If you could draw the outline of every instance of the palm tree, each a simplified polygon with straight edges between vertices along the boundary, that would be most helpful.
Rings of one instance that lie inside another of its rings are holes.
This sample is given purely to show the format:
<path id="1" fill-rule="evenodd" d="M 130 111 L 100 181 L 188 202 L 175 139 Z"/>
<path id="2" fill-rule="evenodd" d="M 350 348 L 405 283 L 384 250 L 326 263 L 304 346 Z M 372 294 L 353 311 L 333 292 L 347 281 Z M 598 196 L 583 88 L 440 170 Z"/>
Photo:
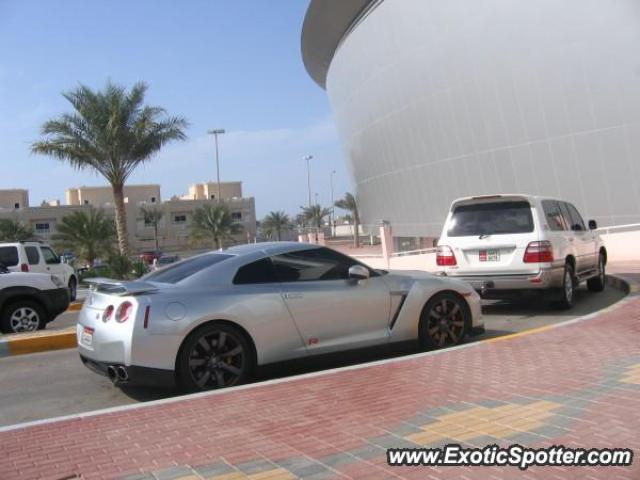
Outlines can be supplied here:
<path id="1" fill-rule="evenodd" d="M 289 230 L 292 225 L 291 219 L 286 213 L 281 211 L 277 212 L 272 211 L 265 217 L 261 223 L 262 230 L 271 238 L 274 233 L 277 240 L 281 241 L 281 235 L 283 230 Z"/>
<path id="2" fill-rule="evenodd" d="M 148 160 L 169 142 L 187 138 L 183 130 L 188 124 L 182 117 L 167 117 L 165 110 L 156 106 L 145 105 L 144 101 L 147 85 L 143 83 L 136 83 L 129 92 L 123 87 L 108 82 L 104 90 L 95 91 L 84 85 L 62 95 L 71 103 L 75 111 L 45 122 L 41 129 L 43 139 L 32 144 L 31 149 L 33 153 L 49 155 L 68 163 L 77 170 L 89 169 L 99 173 L 108 180 L 112 188 L 115 207 L 115 215 L 119 248 L 122 255 L 129 255 L 124 196 L 124 184 L 137 166 Z"/>
<path id="3" fill-rule="evenodd" d="M 22 221 L 15 219 L 0 219 L 0 241 L 8 241 L 12 242 L 28 240 L 28 239 L 33 238 L 33 232 L 30 226 L 26 226 Z"/>
<path id="4" fill-rule="evenodd" d="M 53 240 L 58 241 L 65 247 L 73 249 L 76 255 L 85 260 L 92 269 L 96 258 L 106 258 L 112 253 L 115 236 L 115 225 L 112 219 L 106 217 L 102 209 L 91 209 L 87 212 L 83 211 L 77 211 L 67 216 L 63 217 L 56 227 L 57 233 L 52 236 Z"/>
<path id="5" fill-rule="evenodd" d="M 223 241 L 234 234 L 240 233 L 241 227 L 232 217 L 231 213 L 226 205 L 222 204 L 207 204 L 195 210 L 191 225 L 191 237 L 195 240 L 212 240 L 219 250 L 223 248 Z"/>
<path id="6" fill-rule="evenodd" d="M 164 212 L 160 209 L 156 207 L 150 207 L 142 206 L 140 210 L 145 224 L 145 226 L 152 226 L 154 230 L 155 247 L 156 251 L 159 249 L 158 236 L 158 227 L 160 222 L 164 215 Z"/>
<path id="7" fill-rule="evenodd" d="M 359 228 L 360 222 L 358 209 L 357 204 L 355 197 L 351 193 L 347 192 L 343 198 L 336 201 L 334 205 L 339 208 L 345 210 L 349 211 L 353 218 L 354 222 L 354 245 L 357 249 L 360 245 L 359 232 Z"/>
<path id="8" fill-rule="evenodd" d="M 302 213 L 304 217 L 311 225 L 320 229 L 322 225 L 324 219 L 331 214 L 331 209 L 326 208 L 322 208 L 321 206 L 316 204 L 309 207 L 301 207 L 303 211 Z"/>

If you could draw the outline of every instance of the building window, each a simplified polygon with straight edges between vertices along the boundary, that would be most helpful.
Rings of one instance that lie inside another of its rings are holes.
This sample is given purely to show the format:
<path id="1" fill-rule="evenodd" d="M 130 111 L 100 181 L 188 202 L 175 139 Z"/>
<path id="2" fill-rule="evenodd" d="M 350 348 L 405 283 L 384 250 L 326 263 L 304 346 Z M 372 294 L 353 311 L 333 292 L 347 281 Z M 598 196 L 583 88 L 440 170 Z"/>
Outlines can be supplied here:
<path id="1" fill-rule="evenodd" d="M 84 205 L 89 205 L 89 201 L 88 200 L 84 200 Z"/>
<path id="2" fill-rule="evenodd" d="M 19 209 L 20 208 L 20 204 L 19 203 L 15 203 L 14 206 L 15 209 Z"/>
<path id="3" fill-rule="evenodd" d="M 185 224 L 186 222 L 186 215 L 182 214 L 183 215 L 174 215 L 174 224 Z"/>
<path id="4" fill-rule="evenodd" d="M 211 199 L 215 199 L 215 195 L 213 193 L 211 196 Z"/>
<path id="5" fill-rule="evenodd" d="M 241 212 L 232 212 L 231 215 L 232 219 L 236 220 L 240 220 L 242 219 L 242 215 Z"/>
<path id="6" fill-rule="evenodd" d="M 151 197 L 151 203 L 155 203 L 156 201 L 156 197 Z"/>
<path id="7" fill-rule="evenodd" d="M 36 223 L 35 225 L 35 229 L 36 233 L 40 233 L 41 234 L 50 232 L 50 224 L 48 223 Z"/>

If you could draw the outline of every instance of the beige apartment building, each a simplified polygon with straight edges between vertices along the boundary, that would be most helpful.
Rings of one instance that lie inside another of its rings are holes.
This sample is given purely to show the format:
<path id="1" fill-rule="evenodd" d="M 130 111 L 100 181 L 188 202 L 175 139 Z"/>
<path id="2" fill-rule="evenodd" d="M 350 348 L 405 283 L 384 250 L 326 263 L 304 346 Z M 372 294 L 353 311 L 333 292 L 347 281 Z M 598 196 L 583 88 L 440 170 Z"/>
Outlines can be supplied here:
<path id="1" fill-rule="evenodd" d="M 0 209 L 18 209 L 26 207 L 29 205 L 29 201 L 28 190 L 22 189 L 8 189 L 6 190 L 0 190 Z"/>
<path id="2" fill-rule="evenodd" d="M 173 197 L 168 201 L 162 202 L 160 185 L 132 185 L 125 187 L 125 204 L 130 245 L 135 252 L 155 249 L 154 226 L 145 224 L 142 212 L 143 207 L 160 209 L 163 214 L 158 226 L 158 242 L 160 250 L 167 252 L 181 252 L 195 248 L 208 248 L 212 245 L 196 245 L 191 242 L 189 236 L 189 226 L 196 209 L 206 204 L 214 204 L 219 200 L 212 196 L 218 192 L 216 183 L 210 182 L 191 186 L 187 195 Z M 0 218 L 11 218 L 18 219 L 31 226 L 36 236 L 44 241 L 51 241 L 58 223 L 66 216 L 76 211 L 84 211 L 91 208 L 102 208 L 108 216 L 115 216 L 111 187 L 79 187 L 66 190 L 66 205 L 56 207 L 55 202 L 44 202 L 40 207 L 30 207 L 28 203 L 28 190 L 0 190 Z M 228 244 L 246 243 L 254 241 L 256 233 L 255 201 L 253 197 L 243 198 L 241 182 L 225 182 L 221 184 L 222 199 L 229 208 L 234 218 L 242 228 L 240 233 L 230 240 Z M 21 196 L 12 192 L 21 192 Z"/>

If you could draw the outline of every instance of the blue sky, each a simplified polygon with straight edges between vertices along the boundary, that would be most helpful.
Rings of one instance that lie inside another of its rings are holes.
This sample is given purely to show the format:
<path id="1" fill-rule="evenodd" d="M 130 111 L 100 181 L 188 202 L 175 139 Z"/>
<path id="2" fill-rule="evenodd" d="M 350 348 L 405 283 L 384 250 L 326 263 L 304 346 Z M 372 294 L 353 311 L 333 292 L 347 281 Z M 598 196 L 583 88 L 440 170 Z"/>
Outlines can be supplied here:
<path id="1" fill-rule="evenodd" d="M 0 188 L 28 188 L 32 206 L 46 199 L 64 199 L 65 187 L 104 184 L 104 179 L 88 172 L 78 172 L 52 158 L 30 155 L 29 144 L 37 138 L 41 122 L 70 109 L 61 93 L 83 83 L 97 89 L 110 80 L 128 86 L 141 79 L 150 85 L 147 102 L 165 107 L 170 113 L 185 116 L 190 122 L 188 141 L 170 146 L 132 176 L 130 183 L 161 183 L 163 198 L 185 193 L 190 183 L 216 179 L 213 140 L 205 132 L 211 128 L 225 128 L 228 133 L 220 141 L 222 180 L 243 180 L 245 196 L 255 196 L 258 218 L 271 210 L 284 210 L 293 214 L 307 201 L 305 154 L 315 155 L 312 165 L 312 189 L 324 206 L 330 203 L 329 175 L 334 168 L 336 197 L 351 189 L 351 181 L 337 136 L 327 96 L 307 75 L 300 56 L 300 33 L 307 0 L 193 0 L 186 2 L 149 0 L 88 2 L 84 0 L 44 1 L 0 0 L 0 161 L 2 165 Z"/>

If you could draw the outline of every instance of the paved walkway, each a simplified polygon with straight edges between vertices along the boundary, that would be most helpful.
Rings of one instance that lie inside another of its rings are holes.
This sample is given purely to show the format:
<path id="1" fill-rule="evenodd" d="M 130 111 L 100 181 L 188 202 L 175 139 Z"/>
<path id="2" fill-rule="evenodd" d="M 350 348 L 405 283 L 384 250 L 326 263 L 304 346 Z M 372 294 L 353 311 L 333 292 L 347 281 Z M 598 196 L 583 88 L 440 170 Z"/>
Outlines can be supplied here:
<path id="1" fill-rule="evenodd" d="M 0 478 L 6 480 L 21 478 L 92 478 L 225 479 L 351 478 L 506 479 L 640 479 L 640 458 L 630 467 L 533 467 L 523 473 L 514 467 L 391 467 L 386 464 L 386 447 L 440 446 L 451 442 L 471 446 L 523 444 L 528 446 L 625 447 L 640 453 L 640 296 L 633 295 L 593 318 L 557 328 L 500 338 L 456 349 L 352 369 L 199 396 L 193 398 L 0 432 Z M 623 273 L 640 272 L 639 266 L 625 265 Z M 638 283 L 640 275 L 627 275 Z"/>

